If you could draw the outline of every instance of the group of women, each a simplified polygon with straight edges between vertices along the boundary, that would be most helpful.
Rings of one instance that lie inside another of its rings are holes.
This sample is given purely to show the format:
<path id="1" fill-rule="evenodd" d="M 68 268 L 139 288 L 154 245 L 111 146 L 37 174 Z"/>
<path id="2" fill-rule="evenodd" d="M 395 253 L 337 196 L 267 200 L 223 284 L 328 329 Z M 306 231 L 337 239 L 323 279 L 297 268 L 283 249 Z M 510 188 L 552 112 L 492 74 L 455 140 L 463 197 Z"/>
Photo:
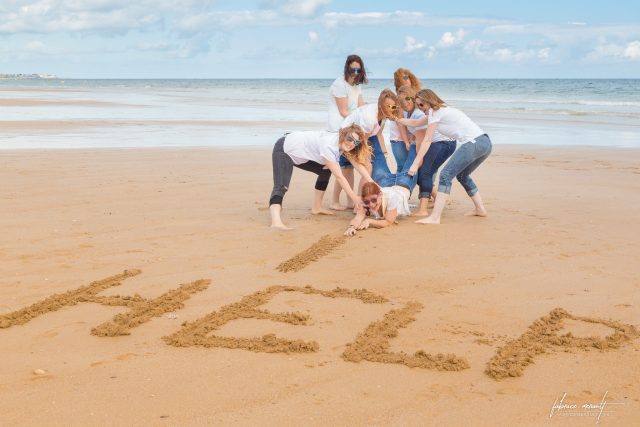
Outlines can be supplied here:
<path id="1" fill-rule="evenodd" d="M 271 227 L 279 229 L 289 229 L 281 220 L 282 200 L 289 187 L 294 166 L 317 174 L 312 214 L 332 213 L 321 206 L 331 175 L 336 178 L 330 208 L 334 210 L 354 209 L 355 214 L 344 234 L 350 236 L 369 227 L 381 228 L 393 224 L 398 217 L 413 215 L 423 217 L 415 222 L 421 224 L 439 224 L 455 177 L 473 201 L 474 208 L 466 215 L 486 216 L 486 211 L 476 185 L 470 175 L 491 153 L 492 145 L 489 136 L 463 112 L 447 104 L 432 90 L 423 88 L 419 79 L 407 69 L 399 68 L 394 74 L 395 92 L 385 88 L 380 94 L 376 104 L 365 104 L 361 86 L 368 82 L 363 60 L 358 55 L 351 55 L 345 60 L 344 73 L 334 81 L 329 90 L 329 117 L 326 131 L 293 132 L 285 135 L 276 142 L 272 155 L 274 184 L 270 199 Z M 391 149 L 397 165 L 395 172 L 391 172 L 387 162 L 388 154 L 383 136 L 384 125 L 389 126 Z M 409 199 L 416 184 L 419 188 L 419 205 L 412 214 L 409 207 Z M 340 205 L 339 198 L 343 190 L 350 201 L 346 207 Z M 354 168 L 361 177 L 359 185 L 354 188 Z M 434 195 L 434 180 L 441 167 L 437 188 Z M 433 199 L 434 203 L 430 215 L 428 209 Z"/>

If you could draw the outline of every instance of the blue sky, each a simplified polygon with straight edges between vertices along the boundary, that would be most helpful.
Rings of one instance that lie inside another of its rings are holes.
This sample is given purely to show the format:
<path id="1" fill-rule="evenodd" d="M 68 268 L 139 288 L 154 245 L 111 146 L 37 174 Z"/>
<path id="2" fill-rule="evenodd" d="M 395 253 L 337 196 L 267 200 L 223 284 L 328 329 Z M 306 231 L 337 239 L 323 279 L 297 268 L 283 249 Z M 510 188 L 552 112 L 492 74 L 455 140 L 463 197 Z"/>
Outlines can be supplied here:
<path id="1" fill-rule="evenodd" d="M 396 68 L 406 66 L 424 78 L 640 78 L 640 2 L 611 0 L 607 2 L 544 0 L 522 4 L 511 1 L 400 2 L 396 1 L 280 0 L 239 1 L 203 0 L 0 0 L 0 73 L 49 73 L 68 78 L 330 78 L 339 74 L 346 56 L 351 53 L 361 54 L 371 78 L 389 78 Z"/>

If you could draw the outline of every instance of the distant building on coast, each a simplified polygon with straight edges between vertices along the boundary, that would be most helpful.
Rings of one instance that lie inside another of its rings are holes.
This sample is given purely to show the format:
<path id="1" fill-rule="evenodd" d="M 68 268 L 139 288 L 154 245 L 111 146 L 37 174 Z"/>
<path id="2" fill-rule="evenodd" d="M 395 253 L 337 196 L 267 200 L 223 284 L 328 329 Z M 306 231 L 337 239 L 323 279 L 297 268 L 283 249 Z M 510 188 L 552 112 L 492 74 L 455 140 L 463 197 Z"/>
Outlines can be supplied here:
<path id="1" fill-rule="evenodd" d="M 57 79 L 58 77 L 54 75 L 48 74 L 21 74 L 23 73 L 15 74 L 4 74 L 0 73 L 0 80 L 16 80 L 39 79 Z"/>

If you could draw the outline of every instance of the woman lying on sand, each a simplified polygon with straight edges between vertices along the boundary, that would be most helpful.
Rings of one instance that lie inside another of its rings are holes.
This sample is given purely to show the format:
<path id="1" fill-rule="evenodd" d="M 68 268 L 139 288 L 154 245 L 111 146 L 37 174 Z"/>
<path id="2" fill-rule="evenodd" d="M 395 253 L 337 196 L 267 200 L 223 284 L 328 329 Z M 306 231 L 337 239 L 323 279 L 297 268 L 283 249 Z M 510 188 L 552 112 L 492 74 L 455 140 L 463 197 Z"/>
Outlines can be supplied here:
<path id="1" fill-rule="evenodd" d="M 411 144 L 405 164 L 401 172 L 394 174 L 390 172 L 385 157 L 374 157 L 374 166 L 378 171 L 378 181 L 379 185 L 374 182 L 368 182 L 363 185 L 361 194 L 363 207 L 359 208 L 344 235 L 349 236 L 355 235 L 356 231 L 371 227 L 378 228 L 383 228 L 394 223 L 398 217 L 411 215 L 408 203 L 411 192 L 416 184 L 417 176 L 411 176 L 407 173 L 409 168 L 413 164 L 416 154 L 416 146 Z"/>
<path id="2" fill-rule="evenodd" d="M 419 126 L 428 124 L 425 138 L 420 144 L 416 159 L 408 172 L 412 176 L 417 173 L 421 160 L 430 148 L 436 131 L 447 137 L 458 141 L 463 145 L 454 153 L 440 173 L 438 191 L 433 210 L 430 216 L 415 222 L 423 224 L 439 224 L 447 200 L 450 194 L 453 178 L 457 178 L 473 201 L 475 208 L 466 215 L 486 216 L 486 211 L 476 185 L 469 175 L 491 154 L 492 146 L 490 138 L 482 129 L 460 110 L 450 107 L 431 90 L 427 89 L 418 92 L 416 96 L 416 105 L 428 116 L 417 120 L 405 119 L 399 119 L 398 123 L 407 126 Z"/>
<path id="3" fill-rule="evenodd" d="M 382 134 L 386 119 L 395 120 L 400 116 L 400 111 L 397 105 L 397 98 L 394 92 L 389 89 L 385 89 L 379 94 L 378 104 L 368 104 L 360 107 L 350 114 L 342 123 L 342 128 L 348 127 L 354 124 L 359 125 L 364 132 L 369 144 L 372 148 L 374 158 L 379 157 L 383 159 L 387 154 L 386 146 Z M 345 208 L 340 205 L 339 201 L 340 191 L 341 187 L 334 188 L 333 199 L 330 208 L 336 210 L 344 210 Z M 371 175 L 377 181 L 375 161 Z"/>
<path id="4" fill-rule="evenodd" d="M 351 125 L 335 133 L 320 131 L 295 132 L 287 134 L 279 139 L 275 144 L 272 156 L 274 186 L 269 200 L 271 219 L 271 227 L 286 230 L 291 229 L 284 225 L 281 219 L 281 212 L 283 197 L 289 188 L 294 166 L 314 173 L 318 176 L 315 186 L 315 195 L 312 210 L 312 214 L 333 214 L 322 208 L 322 199 L 332 173 L 336 179 L 356 206 L 360 206 L 360 199 L 352 190 L 342 173 L 338 163 L 341 154 L 345 155 L 367 182 L 372 180 L 364 165 L 370 164 L 371 154 L 371 149 L 366 142 L 364 133 L 358 125 Z"/>

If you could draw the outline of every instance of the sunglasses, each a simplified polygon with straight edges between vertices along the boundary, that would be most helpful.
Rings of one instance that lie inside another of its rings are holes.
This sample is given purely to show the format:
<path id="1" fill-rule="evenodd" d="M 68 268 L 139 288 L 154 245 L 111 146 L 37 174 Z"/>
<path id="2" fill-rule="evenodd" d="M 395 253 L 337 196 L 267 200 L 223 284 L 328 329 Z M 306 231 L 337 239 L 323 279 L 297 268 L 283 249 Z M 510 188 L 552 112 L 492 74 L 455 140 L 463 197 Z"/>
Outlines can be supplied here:
<path id="1" fill-rule="evenodd" d="M 372 199 L 363 199 L 363 204 L 366 206 L 370 206 L 368 205 L 373 204 L 377 203 L 378 197 L 378 195 L 376 195 L 371 198 Z"/>
<path id="2" fill-rule="evenodd" d="M 351 135 L 346 135 L 345 139 L 348 141 L 352 142 L 354 144 L 354 148 L 356 148 L 361 145 L 362 141 L 361 141 L 358 139 L 353 138 Z"/>
<path id="3" fill-rule="evenodd" d="M 427 105 L 423 103 L 419 102 L 416 102 L 416 104 L 418 107 L 418 108 L 422 109 L 426 107 Z"/>
<path id="4" fill-rule="evenodd" d="M 387 105 L 387 108 L 393 111 L 396 111 L 398 107 L 396 106 L 398 105 Z"/>
<path id="5" fill-rule="evenodd" d="M 360 68 L 350 68 L 349 71 L 353 74 L 360 74 L 362 71 L 362 69 Z"/>
<path id="6" fill-rule="evenodd" d="M 406 101 L 412 101 L 413 99 L 412 97 L 408 96 L 407 96 L 403 99 Z"/>

